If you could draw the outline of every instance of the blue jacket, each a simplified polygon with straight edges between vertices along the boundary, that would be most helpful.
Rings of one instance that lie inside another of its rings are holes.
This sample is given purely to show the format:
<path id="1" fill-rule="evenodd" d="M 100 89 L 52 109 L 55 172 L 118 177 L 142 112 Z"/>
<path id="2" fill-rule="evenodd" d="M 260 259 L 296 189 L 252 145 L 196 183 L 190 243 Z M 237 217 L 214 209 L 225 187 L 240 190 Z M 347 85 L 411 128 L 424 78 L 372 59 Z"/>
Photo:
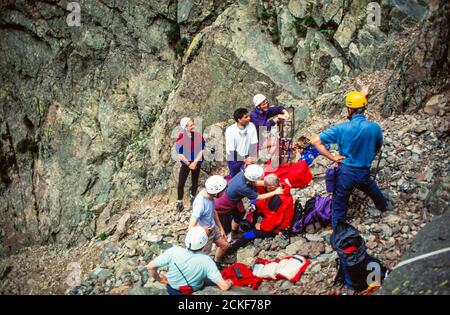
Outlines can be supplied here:
<path id="1" fill-rule="evenodd" d="M 383 140 L 381 127 L 376 122 L 367 121 L 364 115 L 360 114 L 356 114 L 347 122 L 338 124 L 320 133 L 320 139 L 323 144 L 337 144 L 339 149 L 339 154 L 347 157 L 341 162 L 346 165 L 354 167 L 365 168 L 370 168 L 372 162 L 375 157 L 376 152 L 382 147 Z"/>

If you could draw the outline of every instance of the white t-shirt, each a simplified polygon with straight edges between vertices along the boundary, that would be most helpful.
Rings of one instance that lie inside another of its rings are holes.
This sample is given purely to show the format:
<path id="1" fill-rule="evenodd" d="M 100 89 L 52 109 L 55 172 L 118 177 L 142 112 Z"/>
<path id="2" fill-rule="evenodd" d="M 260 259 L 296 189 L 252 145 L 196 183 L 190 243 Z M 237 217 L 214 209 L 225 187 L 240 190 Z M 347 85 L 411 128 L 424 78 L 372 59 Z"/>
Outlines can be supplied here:
<path id="1" fill-rule="evenodd" d="M 227 155 L 229 155 L 231 151 L 236 151 L 241 156 L 245 156 L 249 155 L 249 151 L 250 145 L 257 144 L 258 142 L 258 137 L 255 125 L 251 122 L 243 129 L 240 129 L 236 123 L 228 127 L 225 132 L 226 147 Z"/>

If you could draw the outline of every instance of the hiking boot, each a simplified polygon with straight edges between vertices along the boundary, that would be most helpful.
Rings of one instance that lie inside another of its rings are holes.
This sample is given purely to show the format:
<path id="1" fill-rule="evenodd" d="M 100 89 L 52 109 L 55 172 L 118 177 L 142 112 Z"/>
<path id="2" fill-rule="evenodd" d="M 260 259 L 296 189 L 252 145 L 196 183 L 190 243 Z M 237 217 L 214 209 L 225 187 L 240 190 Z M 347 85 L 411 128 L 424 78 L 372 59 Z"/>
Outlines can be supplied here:
<path id="1" fill-rule="evenodd" d="M 184 210 L 183 202 L 182 200 L 178 200 L 176 203 L 176 210 L 180 212 Z"/>

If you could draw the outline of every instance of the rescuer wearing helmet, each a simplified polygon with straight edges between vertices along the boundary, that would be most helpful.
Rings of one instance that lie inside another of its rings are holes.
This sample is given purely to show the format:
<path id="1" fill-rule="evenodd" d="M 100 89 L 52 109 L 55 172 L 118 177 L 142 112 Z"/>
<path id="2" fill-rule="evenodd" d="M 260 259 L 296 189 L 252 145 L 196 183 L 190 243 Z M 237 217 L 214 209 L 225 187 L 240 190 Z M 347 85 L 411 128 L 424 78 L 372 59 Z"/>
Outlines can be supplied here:
<path id="1" fill-rule="evenodd" d="M 215 253 L 215 262 L 220 263 L 229 246 L 225 232 L 220 221 L 217 213 L 214 208 L 214 198 L 217 198 L 221 196 L 227 186 L 227 183 L 223 176 L 215 175 L 208 178 L 205 183 L 205 189 L 200 192 L 196 197 L 193 203 L 192 209 L 192 213 L 189 225 L 189 230 L 197 226 L 204 228 L 208 236 L 208 241 L 202 250 L 206 254 L 210 254 L 213 242 L 217 245 L 217 249 Z"/>
<path id="2" fill-rule="evenodd" d="M 332 161 L 339 163 L 339 168 L 336 175 L 336 183 L 332 203 L 332 225 L 334 229 L 339 221 L 345 221 L 347 213 L 349 197 L 355 187 L 361 190 L 371 197 L 376 207 L 381 211 L 387 210 L 387 203 L 382 193 L 375 182 L 370 176 L 370 168 L 376 154 L 381 148 L 383 140 L 381 127 L 377 123 L 366 120 L 364 114 L 367 103 L 366 95 L 358 91 L 354 91 L 347 94 L 345 100 L 349 121 L 335 125 L 330 128 L 311 138 L 312 143 L 320 153 Z M 338 144 L 339 155 L 334 156 L 325 148 L 324 144 Z"/>
<path id="3" fill-rule="evenodd" d="M 263 178 L 264 174 L 264 169 L 259 165 L 253 164 L 246 167 L 244 171 L 241 170 L 228 184 L 228 186 L 223 195 L 215 200 L 215 208 L 218 213 L 226 233 L 232 232 L 232 239 L 239 239 L 239 224 L 242 220 L 245 214 L 245 208 L 242 199 L 247 198 L 250 200 L 262 200 L 270 198 L 274 196 L 283 194 L 283 189 L 280 187 L 272 191 L 262 194 L 258 194 L 257 186 L 264 186 L 264 182 Z"/>
<path id="4" fill-rule="evenodd" d="M 277 142 L 278 138 L 278 132 L 277 128 L 272 129 L 272 127 L 277 125 L 277 124 L 289 119 L 289 114 L 284 106 L 270 106 L 267 97 L 262 94 L 256 94 L 253 98 L 254 109 L 250 112 L 250 120 L 255 126 L 259 137 L 258 152 L 260 158 L 264 161 L 271 159 L 278 150 Z"/>
<path id="5" fill-rule="evenodd" d="M 216 284 L 222 290 L 227 291 L 232 285 L 232 281 L 223 279 L 220 272 L 211 257 L 204 254 L 201 251 L 208 241 L 208 237 L 204 229 L 200 226 L 196 226 L 189 230 L 186 236 L 185 241 L 186 248 L 175 246 L 170 248 L 147 265 L 150 275 L 157 281 L 167 285 L 167 290 L 170 295 L 177 295 L 190 294 L 194 291 L 200 290 L 206 285 Z M 163 266 L 170 265 L 166 277 L 158 274 L 158 268 L 163 267 Z"/>

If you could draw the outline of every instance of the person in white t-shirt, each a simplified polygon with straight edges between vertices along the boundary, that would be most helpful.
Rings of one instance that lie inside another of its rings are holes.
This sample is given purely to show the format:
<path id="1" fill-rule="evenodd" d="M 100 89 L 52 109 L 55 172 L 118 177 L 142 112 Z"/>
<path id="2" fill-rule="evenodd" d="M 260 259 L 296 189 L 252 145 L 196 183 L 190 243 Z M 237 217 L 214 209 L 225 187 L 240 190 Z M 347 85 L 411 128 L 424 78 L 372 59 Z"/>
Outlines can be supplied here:
<path id="1" fill-rule="evenodd" d="M 227 158 L 227 163 L 230 176 L 233 177 L 239 172 L 244 165 L 248 165 L 255 161 L 257 157 L 257 151 L 258 137 L 256 128 L 254 124 L 250 122 L 250 117 L 247 109 L 243 108 L 238 108 L 233 115 L 236 123 L 227 128 L 225 134 Z"/>

